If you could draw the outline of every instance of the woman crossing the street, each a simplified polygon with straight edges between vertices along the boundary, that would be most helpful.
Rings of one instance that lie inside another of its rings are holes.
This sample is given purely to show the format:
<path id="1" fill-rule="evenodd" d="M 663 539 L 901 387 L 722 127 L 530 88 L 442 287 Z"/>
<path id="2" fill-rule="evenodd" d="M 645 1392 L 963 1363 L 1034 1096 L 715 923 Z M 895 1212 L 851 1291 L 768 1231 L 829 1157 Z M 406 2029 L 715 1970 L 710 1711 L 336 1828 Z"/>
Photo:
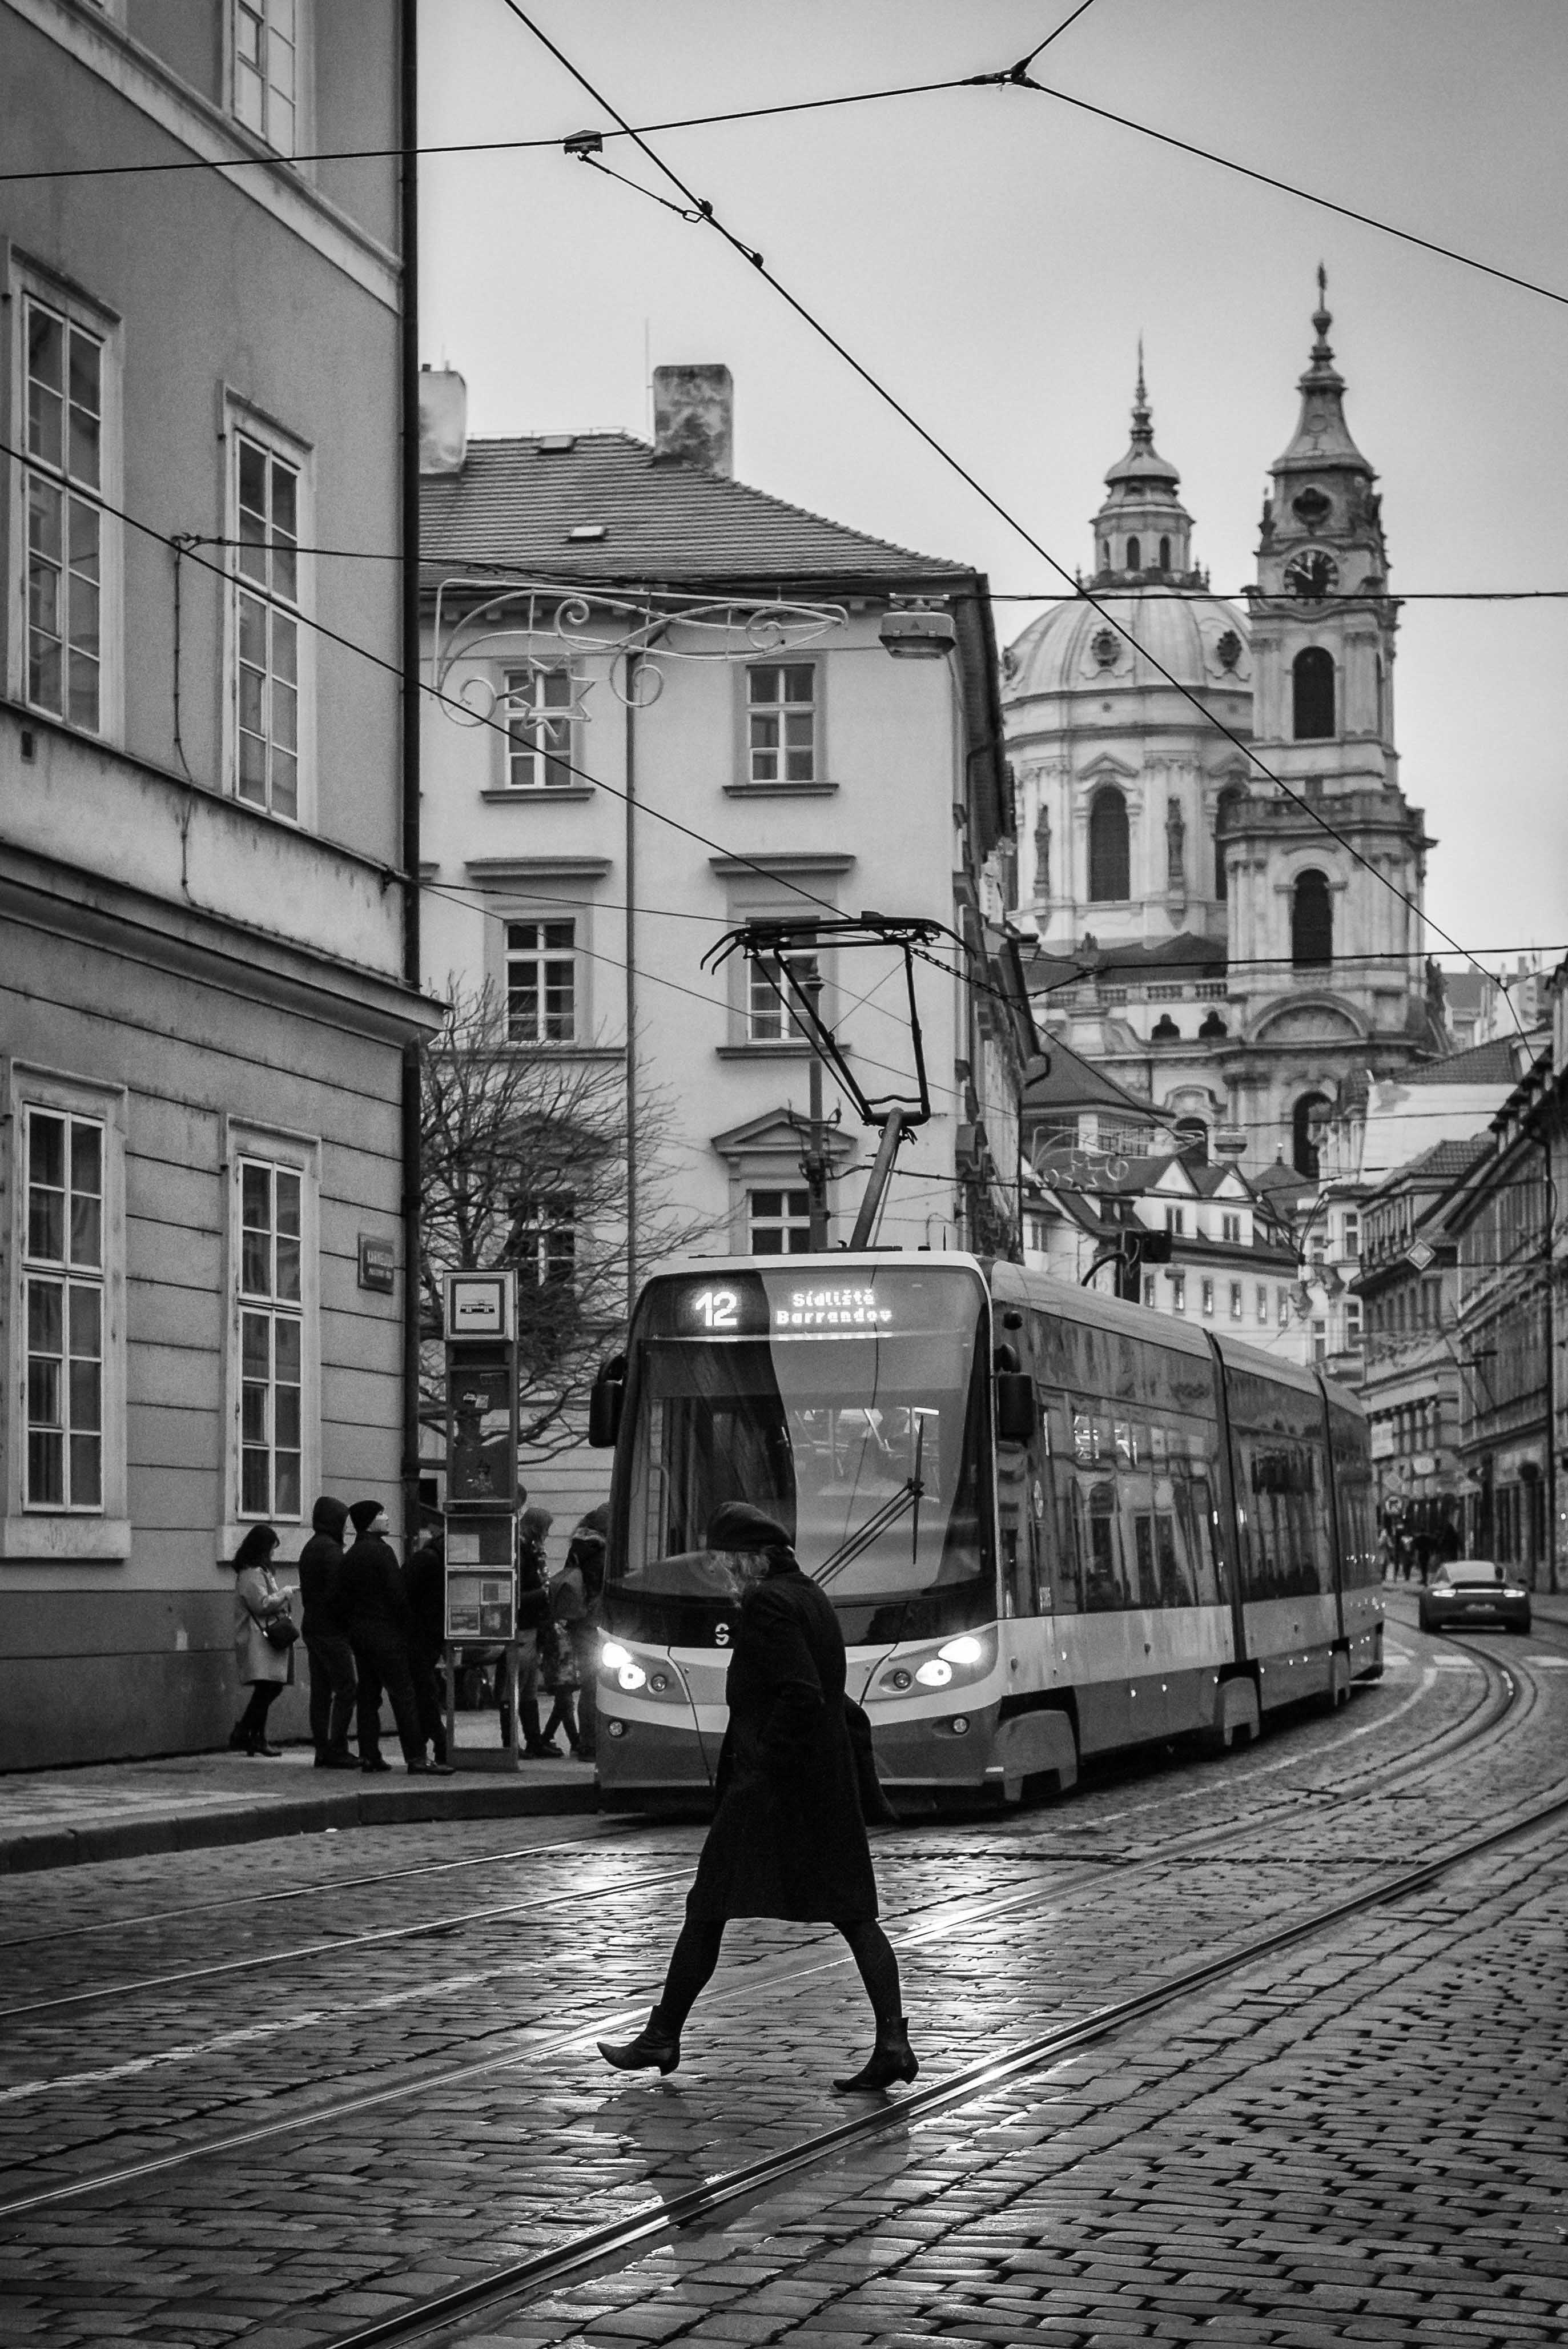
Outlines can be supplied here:
<path id="1" fill-rule="evenodd" d="M 845 1700 L 845 1645 L 831 1601 L 801 1570 L 784 1528 L 748 1504 L 732 1503 L 719 1509 L 707 1528 L 707 1548 L 730 1553 L 745 1588 L 727 1682 L 729 1718 L 718 1764 L 716 1816 L 705 1845 L 659 2002 L 634 2040 L 620 2044 L 600 2042 L 601 2053 L 619 2070 L 677 2068 L 682 2026 L 717 1964 L 725 1925 L 733 1918 L 762 1917 L 834 1924 L 847 1942 L 874 2010 L 874 2050 L 859 2073 L 833 2083 L 842 2092 L 875 2091 L 915 2076 L 919 2065 L 910 2047 L 896 1957 L 882 1929 L 862 1805 L 880 1805 L 868 1750 L 857 1756 L 856 1730 L 865 1732 L 864 1717 Z"/>

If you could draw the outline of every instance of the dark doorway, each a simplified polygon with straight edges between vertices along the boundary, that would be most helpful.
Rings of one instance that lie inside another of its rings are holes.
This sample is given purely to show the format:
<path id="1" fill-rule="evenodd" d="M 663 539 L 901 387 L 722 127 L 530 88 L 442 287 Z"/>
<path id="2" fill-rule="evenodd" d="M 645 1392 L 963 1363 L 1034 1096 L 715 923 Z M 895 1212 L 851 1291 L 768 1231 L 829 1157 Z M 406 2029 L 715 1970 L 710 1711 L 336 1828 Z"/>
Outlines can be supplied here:
<path id="1" fill-rule="evenodd" d="M 1308 1180 L 1318 1179 L 1320 1162 L 1319 1136 L 1332 1108 L 1327 1097 L 1318 1092 L 1302 1096 L 1295 1104 L 1293 1120 L 1293 1162 L 1297 1173 Z"/>

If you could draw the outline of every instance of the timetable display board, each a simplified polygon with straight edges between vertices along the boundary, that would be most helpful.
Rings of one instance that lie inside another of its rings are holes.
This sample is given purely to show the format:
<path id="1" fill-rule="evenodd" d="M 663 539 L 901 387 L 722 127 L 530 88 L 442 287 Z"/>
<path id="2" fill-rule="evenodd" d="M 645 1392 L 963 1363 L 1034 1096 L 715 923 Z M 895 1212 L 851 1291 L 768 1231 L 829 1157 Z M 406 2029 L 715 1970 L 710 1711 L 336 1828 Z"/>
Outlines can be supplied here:
<path id="1" fill-rule="evenodd" d="M 511 1511 L 486 1517 L 447 1520 L 446 1634 L 449 1641 L 475 1640 L 507 1643 L 516 1638 L 515 1519 Z"/>

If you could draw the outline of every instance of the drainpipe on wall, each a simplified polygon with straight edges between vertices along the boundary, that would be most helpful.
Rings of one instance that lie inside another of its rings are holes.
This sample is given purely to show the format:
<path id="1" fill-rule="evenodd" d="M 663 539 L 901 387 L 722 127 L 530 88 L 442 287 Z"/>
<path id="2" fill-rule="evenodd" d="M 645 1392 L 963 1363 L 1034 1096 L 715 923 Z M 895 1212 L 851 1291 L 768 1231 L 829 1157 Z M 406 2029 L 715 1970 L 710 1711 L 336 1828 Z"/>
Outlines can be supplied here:
<path id="1" fill-rule="evenodd" d="M 404 883 L 403 976 L 407 987 L 418 993 L 421 981 L 419 879 L 420 711 L 418 111 L 418 0 L 399 0 L 401 307 L 400 326 L 401 783 L 401 851 Z M 412 1040 L 403 1050 L 400 1115 L 403 1297 L 401 1469 L 404 1537 L 411 1542 L 418 1526 L 419 1454 L 420 1281 L 420 1051 Z"/>

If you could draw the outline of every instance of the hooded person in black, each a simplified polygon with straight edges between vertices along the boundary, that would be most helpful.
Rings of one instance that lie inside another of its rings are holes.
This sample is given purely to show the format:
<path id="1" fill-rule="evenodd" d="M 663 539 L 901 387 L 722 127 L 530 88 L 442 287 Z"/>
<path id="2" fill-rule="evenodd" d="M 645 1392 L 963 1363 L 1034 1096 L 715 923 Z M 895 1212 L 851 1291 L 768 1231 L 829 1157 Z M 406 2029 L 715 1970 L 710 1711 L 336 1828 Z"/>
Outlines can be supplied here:
<path id="1" fill-rule="evenodd" d="M 408 1658 L 422 1735 L 428 1740 L 435 1761 L 444 1764 L 448 1759 L 447 1726 L 441 1687 L 441 1669 L 445 1642 L 446 1615 L 446 1565 L 444 1528 L 438 1516 L 428 1524 L 419 1545 L 410 1552 L 403 1572 L 409 1613 Z"/>
<path id="2" fill-rule="evenodd" d="M 313 1506 L 313 1533 L 301 1553 L 299 1568 L 303 1610 L 302 1632 L 310 1665 L 310 1724 L 317 1767 L 349 1768 L 356 1766 L 346 1743 L 357 1684 L 341 1585 L 345 1557 L 342 1537 L 349 1515 L 346 1505 L 329 1495 L 321 1495 Z"/>
<path id="3" fill-rule="evenodd" d="M 357 1537 L 343 1560 L 342 1587 L 358 1681 L 357 1725 L 361 1769 L 369 1773 L 389 1768 L 379 1750 L 379 1707 L 384 1690 L 391 1704 L 405 1760 L 409 1773 L 451 1775 L 447 1764 L 427 1761 L 407 1652 L 411 1617 L 401 1569 L 387 1537 L 389 1524 L 383 1506 L 372 1499 L 355 1502 L 348 1513 Z"/>

